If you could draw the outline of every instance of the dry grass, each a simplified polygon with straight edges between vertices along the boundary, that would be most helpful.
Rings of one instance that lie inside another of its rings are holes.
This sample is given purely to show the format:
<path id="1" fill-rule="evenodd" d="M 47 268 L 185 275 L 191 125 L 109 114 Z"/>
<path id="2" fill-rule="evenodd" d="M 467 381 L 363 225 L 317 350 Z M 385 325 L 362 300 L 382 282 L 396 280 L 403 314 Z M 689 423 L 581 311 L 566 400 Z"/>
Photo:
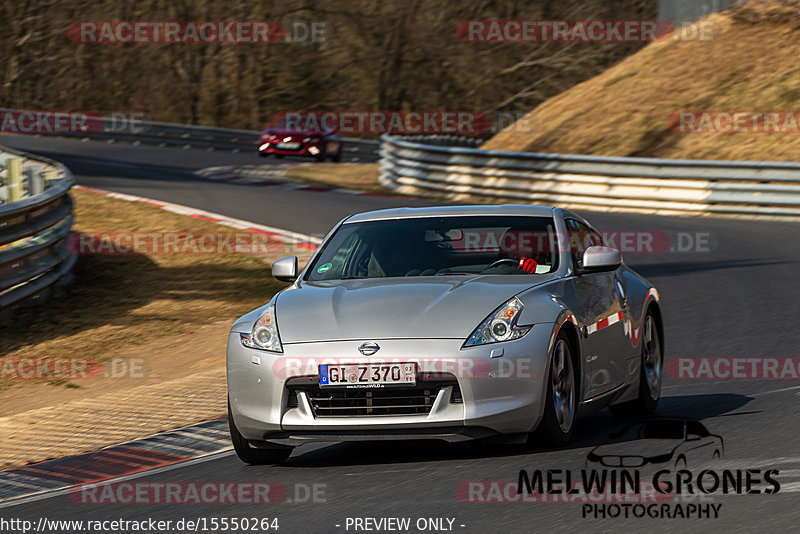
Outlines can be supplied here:
<path id="1" fill-rule="evenodd" d="M 378 183 L 379 165 L 370 163 L 323 163 L 325 164 L 301 165 L 290 168 L 286 174 L 289 179 L 323 186 L 362 190 L 393 195 L 393 191 L 382 186 Z"/>
<path id="2" fill-rule="evenodd" d="M 0 355 L 7 357 L 92 357 L 104 360 L 120 355 L 135 356 L 138 345 L 154 369 L 159 368 L 159 360 L 170 361 L 175 351 L 162 342 L 154 348 L 153 341 L 168 337 L 191 342 L 191 335 L 213 325 L 214 334 L 224 342 L 227 327 L 235 318 L 263 304 L 283 285 L 271 278 L 266 262 L 297 251 L 279 250 L 270 259 L 238 254 L 177 254 L 81 255 L 74 270 L 75 281 L 60 295 L 43 304 L 19 310 L 0 327 Z M 230 228 L 168 212 L 149 205 L 114 199 L 83 191 L 74 191 L 76 219 L 75 230 L 85 232 L 233 232 Z M 32 386 L 31 380 L 0 383 L 0 389 Z M 224 365 L 224 349 L 217 359 L 218 365 Z M 182 367 L 185 373 L 194 372 L 190 365 Z M 305 251 L 301 260 L 307 260 L 309 252 Z M 182 373 L 180 366 L 172 371 Z"/>
<path id="3" fill-rule="evenodd" d="M 566 153 L 684 158 L 800 161 L 800 135 L 789 133 L 768 135 L 755 133 L 679 134 L 668 130 L 668 116 L 673 112 L 687 110 L 756 110 L 765 111 L 798 110 L 800 105 L 800 67 L 796 64 L 800 50 L 800 6 L 796 3 L 774 3 L 752 2 L 724 14 L 713 15 L 705 20 L 716 24 L 716 36 L 712 41 L 655 42 L 596 77 L 544 102 L 532 112 L 537 128 L 533 133 L 502 132 L 486 143 L 485 148 Z"/>

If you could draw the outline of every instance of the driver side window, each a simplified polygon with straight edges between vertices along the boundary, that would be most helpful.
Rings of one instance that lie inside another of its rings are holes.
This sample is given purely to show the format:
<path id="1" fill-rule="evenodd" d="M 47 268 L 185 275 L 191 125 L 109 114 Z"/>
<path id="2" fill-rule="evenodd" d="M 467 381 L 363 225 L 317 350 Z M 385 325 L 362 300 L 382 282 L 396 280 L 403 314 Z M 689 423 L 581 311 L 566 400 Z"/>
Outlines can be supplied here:
<path id="1" fill-rule="evenodd" d="M 710 435 L 707 429 L 702 425 L 698 423 L 690 420 L 687 424 L 687 435 L 695 435 L 701 438 L 706 437 Z"/>
<path id="2" fill-rule="evenodd" d="M 589 246 L 600 246 L 604 245 L 601 235 L 583 223 L 573 219 L 565 219 L 567 229 L 569 244 L 569 250 L 572 257 L 573 265 L 575 269 L 581 269 L 583 266 L 583 253 Z"/>

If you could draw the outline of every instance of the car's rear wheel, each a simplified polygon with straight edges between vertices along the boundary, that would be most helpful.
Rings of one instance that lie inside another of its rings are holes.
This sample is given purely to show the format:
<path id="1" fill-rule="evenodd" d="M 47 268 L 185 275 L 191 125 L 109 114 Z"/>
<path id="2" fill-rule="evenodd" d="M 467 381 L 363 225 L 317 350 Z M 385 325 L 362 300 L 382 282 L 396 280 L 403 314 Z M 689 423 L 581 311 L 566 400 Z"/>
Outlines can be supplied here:
<path id="1" fill-rule="evenodd" d="M 265 449 L 255 448 L 251 446 L 245 438 L 241 435 L 236 427 L 231 411 L 230 400 L 228 403 L 228 418 L 231 440 L 235 451 L 240 460 L 251 465 L 266 465 L 282 463 L 289 457 L 292 451 L 292 447 L 285 447 Z"/>
<path id="2" fill-rule="evenodd" d="M 561 445 L 567 443 L 573 434 L 577 402 L 577 393 L 574 362 L 572 356 L 572 351 L 566 335 L 561 331 L 556 339 L 550 359 L 544 414 L 538 428 L 532 436 L 532 443 L 541 442 L 551 445 Z"/>
<path id="3" fill-rule="evenodd" d="M 661 391 L 663 376 L 663 354 L 661 341 L 655 317 L 652 311 L 648 311 L 643 322 L 642 331 L 642 352 L 640 369 L 639 390 L 638 397 L 630 402 L 609 406 L 611 413 L 618 416 L 645 415 L 654 413 L 657 407 Z"/>

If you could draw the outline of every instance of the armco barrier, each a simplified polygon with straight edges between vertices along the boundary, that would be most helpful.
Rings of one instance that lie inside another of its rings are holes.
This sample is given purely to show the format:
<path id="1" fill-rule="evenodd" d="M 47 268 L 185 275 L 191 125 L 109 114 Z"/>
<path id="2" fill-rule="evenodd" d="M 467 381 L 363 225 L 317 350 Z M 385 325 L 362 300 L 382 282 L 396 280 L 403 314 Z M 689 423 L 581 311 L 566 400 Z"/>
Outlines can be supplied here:
<path id="1" fill-rule="evenodd" d="M 68 276 L 76 260 L 75 254 L 70 251 L 67 245 L 67 239 L 73 220 L 71 196 L 67 193 L 74 182 L 72 174 L 63 165 L 39 156 L 33 156 L 0 146 L 0 250 L 0 308 L 5 308 L 26 298 L 39 293 Z"/>
<path id="2" fill-rule="evenodd" d="M 413 140 L 385 135 L 382 138 L 380 184 L 410 194 L 434 193 L 452 198 L 462 195 L 481 196 L 526 202 L 608 210 L 622 209 L 669 213 L 752 215 L 800 218 L 800 164 L 787 162 L 725 161 L 613 157 L 496 151 L 430 144 L 419 138 Z"/>

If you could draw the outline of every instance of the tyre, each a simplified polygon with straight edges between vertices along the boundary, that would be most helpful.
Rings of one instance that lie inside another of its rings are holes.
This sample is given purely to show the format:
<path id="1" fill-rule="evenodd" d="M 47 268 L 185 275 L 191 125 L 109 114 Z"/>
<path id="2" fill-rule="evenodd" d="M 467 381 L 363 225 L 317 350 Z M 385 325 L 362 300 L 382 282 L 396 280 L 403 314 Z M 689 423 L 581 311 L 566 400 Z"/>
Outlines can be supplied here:
<path id="1" fill-rule="evenodd" d="M 655 318 L 652 311 L 648 310 L 643 323 L 642 358 L 640 368 L 639 391 L 637 399 L 620 404 L 608 406 L 613 415 L 618 416 L 648 415 L 655 412 L 659 401 L 663 378 L 663 356 L 662 345 Z"/>
<path id="2" fill-rule="evenodd" d="M 556 446 L 566 444 L 572 435 L 574 427 L 577 404 L 577 393 L 574 361 L 572 357 L 572 350 L 565 333 L 561 332 L 556 339 L 550 359 L 544 412 L 541 422 L 532 437 L 532 441 Z"/>
<path id="3" fill-rule="evenodd" d="M 235 425 L 230 406 L 230 402 L 228 400 L 228 418 L 231 440 L 235 451 L 240 460 L 251 465 L 269 465 L 283 463 L 290 455 L 292 451 L 293 447 L 285 447 L 265 449 L 253 448 L 239 432 Z"/>
<path id="4" fill-rule="evenodd" d="M 320 149 L 319 153 L 316 157 L 317 162 L 324 162 L 326 157 L 327 145 L 327 143 L 323 143 Z"/>
<path id="5" fill-rule="evenodd" d="M 335 162 L 341 162 L 342 154 L 341 144 L 340 143 L 339 148 L 335 154 L 331 157 L 331 160 Z"/>

